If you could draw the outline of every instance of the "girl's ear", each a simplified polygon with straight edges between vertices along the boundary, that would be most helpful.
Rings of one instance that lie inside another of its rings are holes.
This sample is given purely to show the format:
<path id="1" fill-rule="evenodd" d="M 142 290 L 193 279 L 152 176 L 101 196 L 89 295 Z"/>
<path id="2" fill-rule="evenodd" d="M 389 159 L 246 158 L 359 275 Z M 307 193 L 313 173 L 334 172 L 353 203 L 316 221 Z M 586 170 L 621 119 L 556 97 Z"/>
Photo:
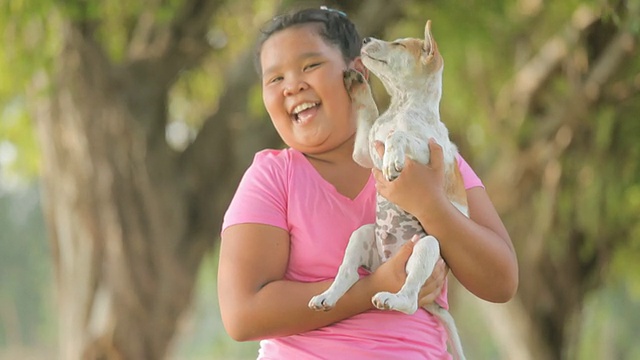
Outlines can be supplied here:
<path id="1" fill-rule="evenodd" d="M 359 72 L 364 76 L 366 80 L 369 80 L 369 72 L 367 68 L 364 65 L 360 57 L 356 57 L 351 63 L 350 67 L 353 68 Z"/>

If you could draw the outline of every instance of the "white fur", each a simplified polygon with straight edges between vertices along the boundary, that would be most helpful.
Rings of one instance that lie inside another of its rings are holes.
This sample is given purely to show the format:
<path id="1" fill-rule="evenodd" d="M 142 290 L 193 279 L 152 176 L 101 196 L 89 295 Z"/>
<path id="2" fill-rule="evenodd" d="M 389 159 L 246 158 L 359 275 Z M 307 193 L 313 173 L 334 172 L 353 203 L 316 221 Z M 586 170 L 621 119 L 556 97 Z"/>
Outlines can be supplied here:
<path id="1" fill-rule="evenodd" d="M 355 161 L 363 167 L 378 167 L 389 181 L 399 176 L 404 167 L 405 156 L 427 165 L 430 158 L 428 140 L 433 137 L 443 149 L 446 178 L 452 179 L 451 172 L 455 170 L 457 147 L 450 141 L 447 128 L 440 120 L 439 109 L 442 87 L 443 62 L 431 33 L 429 20 L 425 28 L 425 40 L 401 39 L 391 43 L 375 39 L 368 39 L 362 50 L 362 59 L 365 66 L 381 80 L 391 97 L 391 103 L 387 111 L 380 116 L 368 85 L 360 73 L 354 70 L 345 74 L 345 82 L 357 112 L 358 125 L 353 156 Z M 406 266 L 407 277 L 404 285 L 398 293 L 380 292 L 371 299 L 378 309 L 389 309 L 411 314 L 417 311 L 419 291 L 432 272 L 440 256 L 440 248 L 437 238 L 426 234 L 415 217 L 378 195 L 377 213 L 385 216 L 378 216 L 376 224 L 365 225 L 355 231 L 350 238 L 343 261 L 333 283 L 327 291 L 312 298 L 308 307 L 317 310 L 329 310 L 359 278 L 357 269 L 364 267 L 372 271 L 399 249 L 406 240 L 417 241 Z M 442 322 L 448 334 L 454 359 L 465 359 L 453 319 L 447 310 L 434 303 L 424 307 Z M 462 201 L 451 201 L 462 213 L 468 216 L 466 198 Z M 403 224 L 402 229 L 382 230 L 390 227 L 390 217 Z M 384 156 L 380 157 L 375 148 L 375 141 L 383 142 L 385 149 Z"/>

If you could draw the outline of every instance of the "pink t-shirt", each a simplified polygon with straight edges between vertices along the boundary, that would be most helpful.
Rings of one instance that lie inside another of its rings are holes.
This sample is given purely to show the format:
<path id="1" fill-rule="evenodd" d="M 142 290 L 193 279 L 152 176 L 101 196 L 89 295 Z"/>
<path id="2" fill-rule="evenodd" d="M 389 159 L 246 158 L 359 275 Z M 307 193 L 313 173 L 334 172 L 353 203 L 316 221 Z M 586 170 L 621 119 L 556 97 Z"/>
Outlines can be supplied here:
<path id="1" fill-rule="evenodd" d="M 324 180 L 302 153 L 291 148 L 283 150 L 265 150 L 257 153 L 252 164 L 244 175 L 224 218 L 222 230 L 235 224 L 248 223 L 267 224 L 285 229 L 290 235 L 290 254 L 288 267 L 285 275 L 286 279 L 304 282 L 315 282 L 334 278 L 341 262 L 351 233 L 361 226 L 375 222 L 376 197 L 375 181 L 372 175 L 357 197 L 353 200 L 340 194 L 330 183 Z M 392 358 L 413 359 L 450 359 L 446 349 L 446 331 L 434 317 L 421 308 L 414 315 L 406 315 L 400 312 L 371 310 L 322 328 L 291 336 L 261 340 L 258 359 L 388 359 Z M 464 160 L 459 156 L 459 166 L 467 189 L 476 186 L 483 186 L 480 180 Z M 441 305 L 448 307 L 445 286 L 438 300 Z"/>

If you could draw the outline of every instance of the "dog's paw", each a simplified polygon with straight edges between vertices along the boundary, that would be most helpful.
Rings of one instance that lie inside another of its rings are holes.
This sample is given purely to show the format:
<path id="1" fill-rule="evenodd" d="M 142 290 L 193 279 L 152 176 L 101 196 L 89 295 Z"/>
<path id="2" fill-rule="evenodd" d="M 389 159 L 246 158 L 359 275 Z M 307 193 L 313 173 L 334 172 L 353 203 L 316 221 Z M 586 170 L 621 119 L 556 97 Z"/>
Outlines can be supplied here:
<path id="1" fill-rule="evenodd" d="M 383 163 L 381 168 L 383 175 L 387 181 L 392 181 L 396 179 L 400 174 L 404 168 L 405 164 L 405 158 L 404 153 L 394 146 L 388 146 L 385 150 L 383 157 Z"/>
<path id="2" fill-rule="evenodd" d="M 351 98 L 353 102 L 358 102 L 361 98 L 366 96 L 370 96 L 370 90 L 369 85 L 366 80 L 363 74 L 358 71 L 354 69 L 349 69 L 344 71 L 343 75 L 344 83 L 345 87 Z"/>
<path id="3" fill-rule="evenodd" d="M 418 307 L 417 304 L 417 299 L 411 299 L 405 296 L 399 294 L 395 294 L 387 292 L 379 292 L 372 298 L 372 302 L 375 307 L 381 310 L 393 310 L 402 312 L 406 314 L 412 314 L 416 312 Z"/>
<path id="4" fill-rule="evenodd" d="M 334 308 L 337 300 L 331 299 L 330 295 L 326 292 L 319 295 L 313 297 L 308 304 L 309 308 L 316 311 L 328 311 Z"/>
<path id="5" fill-rule="evenodd" d="M 349 92 L 355 87 L 366 82 L 364 75 L 360 72 L 352 68 L 344 71 L 343 75 L 345 87 Z"/>

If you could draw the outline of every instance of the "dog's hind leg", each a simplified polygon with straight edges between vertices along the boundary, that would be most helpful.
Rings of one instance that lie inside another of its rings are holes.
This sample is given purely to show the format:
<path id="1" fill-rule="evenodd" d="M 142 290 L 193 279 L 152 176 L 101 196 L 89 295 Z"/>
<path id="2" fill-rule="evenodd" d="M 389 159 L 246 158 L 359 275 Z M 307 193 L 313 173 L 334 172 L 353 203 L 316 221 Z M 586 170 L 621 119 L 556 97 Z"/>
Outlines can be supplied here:
<path id="1" fill-rule="evenodd" d="M 339 268 L 337 275 L 330 287 L 323 293 L 312 298 L 308 305 L 311 309 L 327 311 L 332 309 L 338 301 L 359 278 L 358 269 L 362 266 L 371 271 L 375 270 L 381 263 L 376 246 L 374 230 L 375 224 L 369 224 L 361 227 L 352 233 L 346 249 L 343 261 Z"/>
<path id="2" fill-rule="evenodd" d="M 380 309 L 394 310 L 409 314 L 413 314 L 418 308 L 418 296 L 421 288 L 433 271 L 435 265 L 439 258 L 440 251 L 439 244 L 435 237 L 431 236 L 427 236 L 418 240 L 414 247 L 413 252 L 408 261 L 406 266 L 407 276 L 405 283 L 398 293 L 381 292 L 376 294 L 372 300 L 375 306 Z"/>

